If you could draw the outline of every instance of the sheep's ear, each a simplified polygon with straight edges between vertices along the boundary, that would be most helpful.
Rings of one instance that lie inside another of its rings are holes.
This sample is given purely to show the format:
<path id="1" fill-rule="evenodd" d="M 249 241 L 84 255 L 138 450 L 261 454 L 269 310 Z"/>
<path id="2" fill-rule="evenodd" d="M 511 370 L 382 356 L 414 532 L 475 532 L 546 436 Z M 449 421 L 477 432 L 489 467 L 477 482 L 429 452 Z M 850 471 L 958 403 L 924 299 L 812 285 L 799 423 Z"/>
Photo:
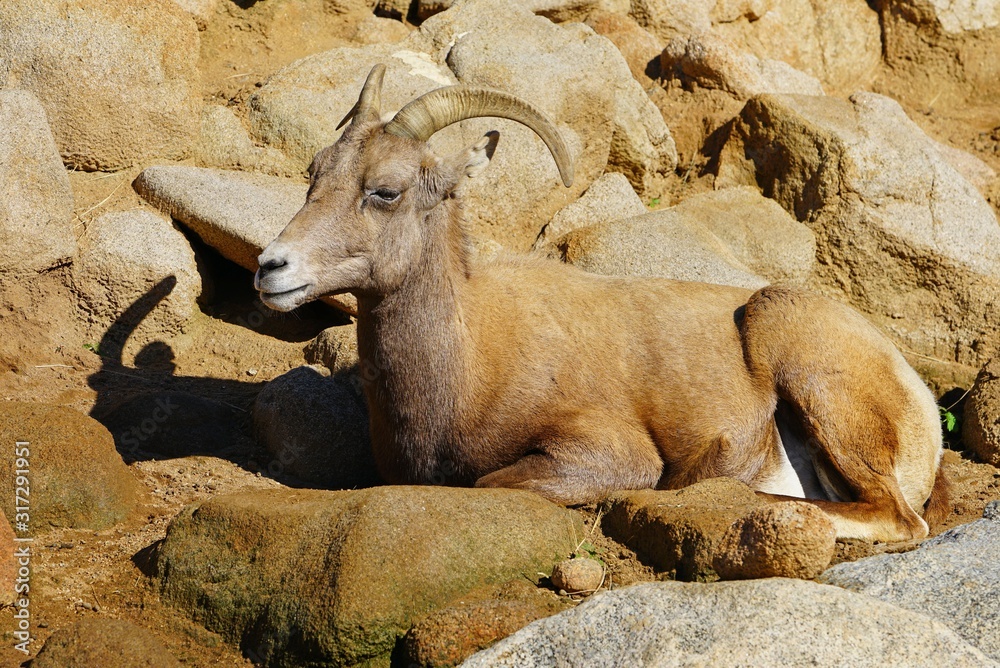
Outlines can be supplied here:
<path id="1" fill-rule="evenodd" d="M 436 164 L 426 166 L 422 173 L 422 194 L 420 206 L 429 208 L 446 198 L 467 178 L 474 178 L 483 172 L 488 165 L 495 151 L 499 138 L 499 132 L 491 131 L 470 147 L 446 158 L 435 158 Z"/>
<path id="2" fill-rule="evenodd" d="M 474 144 L 468 148 L 444 159 L 441 165 L 441 170 L 451 178 L 446 178 L 457 186 L 465 177 L 472 178 L 476 177 L 483 172 L 488 165 L 495 151 L 499 138 L 499 133 L 495 131 L 490 131 Z"/>
<path id="3" fill-rule="evenodd" d="M 456 162 L 464 165 L 464 176 L 474 178 L 480 175 L 487 167 L 496 149 L 500 134 L 496 131 L 490 131 L 476 143 L 457 156 Z"/>

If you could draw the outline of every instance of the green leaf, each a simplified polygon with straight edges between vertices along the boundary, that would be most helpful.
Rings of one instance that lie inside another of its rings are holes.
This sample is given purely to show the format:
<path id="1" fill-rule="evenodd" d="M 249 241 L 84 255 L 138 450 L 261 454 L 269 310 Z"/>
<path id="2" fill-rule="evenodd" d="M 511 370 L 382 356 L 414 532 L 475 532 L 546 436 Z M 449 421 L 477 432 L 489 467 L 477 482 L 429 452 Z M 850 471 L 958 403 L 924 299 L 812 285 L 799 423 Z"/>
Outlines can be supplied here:
<path id="1" fill-rule="evenodd" d="M 957 420 L 956 416 L 948 410 L 943 407 L 939 407 L 940 414 L 946 430 L 948 433 L 952 433 L 956 430 Z"/>
<path id="2" fill-rule="evenodd" d="M 653 207 L 659 204 L 661 200 L 661 198 L 657 197 L 650 199 L 648 206 Z"/>

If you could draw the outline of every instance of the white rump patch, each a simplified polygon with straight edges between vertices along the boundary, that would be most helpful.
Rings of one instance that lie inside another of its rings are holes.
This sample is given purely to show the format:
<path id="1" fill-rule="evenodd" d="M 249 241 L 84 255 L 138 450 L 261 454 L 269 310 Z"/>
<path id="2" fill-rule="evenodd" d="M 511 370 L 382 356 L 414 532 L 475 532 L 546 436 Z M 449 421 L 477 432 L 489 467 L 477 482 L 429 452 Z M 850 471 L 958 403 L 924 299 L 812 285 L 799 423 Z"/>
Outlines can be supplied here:
<path id="1" fill-rule="evenodd" d="M 806 498 L 805 490 L 786 452 L 784 447 L 780 447 L 780 468 L 771 478 L 756 486 L 757 490 L 766 493 L 801 498 Z"/>
<path id="2" fill-rule="evenodd" d="M 764 481 L 756 486 L 757 491 L 792 497 L 820 500 L 829 500 L 830 498 L 821 484 L 806 444 L 783 425 L 781 419 L 776 419 L 780 443 L 780 468 L 770 480 Z"/>

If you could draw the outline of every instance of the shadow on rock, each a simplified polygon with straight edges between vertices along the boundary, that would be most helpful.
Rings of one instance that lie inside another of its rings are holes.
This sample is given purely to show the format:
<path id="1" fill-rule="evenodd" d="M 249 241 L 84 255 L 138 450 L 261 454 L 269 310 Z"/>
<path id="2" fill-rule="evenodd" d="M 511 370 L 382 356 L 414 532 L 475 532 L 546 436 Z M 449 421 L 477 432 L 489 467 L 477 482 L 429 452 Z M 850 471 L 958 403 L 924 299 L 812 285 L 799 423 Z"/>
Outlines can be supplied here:
<path id="1" fill-rule="evenodd" d="M 105 333 L 97 347 L 103 366 L 87 380 L 98 396 L 90 415 L 105 425 L 114 437 L 116 447 L 126 462 L 203 455 L 224 458 L 252 471 L 262 473 L 293 486 L 319 486 L 331 488 L 355 488 L 378 484 L 368 436 L 366 409 L 362 397 L 349 381 L 347 371 L 326 378 L 316 367 L 299 367 L 269 383 L 177 375 L 174 350 L 162 340 L 149 343 L 135 356 L 134 367 L 123 363 L 124 344 L 139 325 L 171 292 L 178 281 L 171 275 L 160 281 L 119 315 Z M 256 443 L 252 431 L 260 436 Z"/>

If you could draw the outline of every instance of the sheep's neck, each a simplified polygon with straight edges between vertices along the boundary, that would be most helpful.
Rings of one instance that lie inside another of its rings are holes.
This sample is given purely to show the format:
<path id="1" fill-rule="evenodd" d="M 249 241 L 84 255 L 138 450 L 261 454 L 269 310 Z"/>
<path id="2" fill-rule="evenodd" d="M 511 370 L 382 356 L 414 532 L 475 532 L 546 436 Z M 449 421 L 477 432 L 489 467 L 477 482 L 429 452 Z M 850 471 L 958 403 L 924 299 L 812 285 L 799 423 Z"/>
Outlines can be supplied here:
<path id="1" fill-rule="evenodd" d="M 391 482 L 467 482 L 448 478 L 461 475 L 462 465 L 454 459 L 457 420 L 467 385 L 466 367 L 467 343 L 462 324 L 461 295 L 467 279 L 463 246 L 456 208 L 445 203 L 430 214 L 447 218 L 429 220 L 420 262 L 397 291 L 381 297 L 359 297 L 358 340 L 361 369 L 368 405 L 372 415 L 372 440 L 382 473 Z"/>

